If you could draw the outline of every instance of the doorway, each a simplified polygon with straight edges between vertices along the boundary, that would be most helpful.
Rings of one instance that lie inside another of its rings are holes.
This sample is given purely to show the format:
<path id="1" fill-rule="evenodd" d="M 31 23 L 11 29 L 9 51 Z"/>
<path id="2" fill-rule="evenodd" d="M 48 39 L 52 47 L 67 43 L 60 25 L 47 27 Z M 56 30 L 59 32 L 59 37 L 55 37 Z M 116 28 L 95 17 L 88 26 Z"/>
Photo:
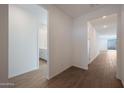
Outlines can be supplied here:
<path id="1" fill-rule="evenodd" d="M 26 84 L 30 86 L 31 86 L 32 82 L 34 83 L 34 84 L 38 82 L 39 79 L 43 79 L 47 80 L 49 75 L 49 56 L 48 38 L 48 27 L 47 23 L 48 19 L 48 11 L 41 6 L 37 5 L 27 5 L 19 4 L 21 5 L 12 4 L 10 5 L 9 6 L 9 63 L 8 76 L 9 80 L 15 83 L 15 85 L 19 85 L 17 84 L 22 80 L 23 80 L 22 83 Z M 42 62 L 41 60 L 42 58 Z"/>
<path id="2" fill-rule="evenodd" d="M 41 71 L 43 75 L 43 76 L 47 77 L 48 69 L 48 38 L 47 40 L 48 36 L 47 37 L 48 33 L 48 23 L 47 25 L 48 18 L 47 20 L 48 16 L 47 12 L 44 8 L 44 11 L 42 13 L 42 18 L 43 22 L 42 20 L 41 25 L 39 29 L 38 36 L 38 45 L 39 59 L 39 68 Z"/>
<path id="3" fill-rule="evenodd" d="M 112 15 L 107 15 L 99 17 L 95 19 L 89 20 L 87 26 L 88 24 L 88 48 L 89 60 L 89 64 L 92 64 L 96 59 L 100 59 L 99 62 L 100 62 L 105 59 L 109 61 L 105 62 L 107 67 L 107 64 L 110 65 L 110 69 L 114 71 L 116 71 L 112 73 L 117 73 L 117 41 L 116 43 L 117 39 L 117 25 L 118 23 L 117 18 L 117 14 L 110 14 Z M 102 57 L 103 56 L 105 57 Z"/>

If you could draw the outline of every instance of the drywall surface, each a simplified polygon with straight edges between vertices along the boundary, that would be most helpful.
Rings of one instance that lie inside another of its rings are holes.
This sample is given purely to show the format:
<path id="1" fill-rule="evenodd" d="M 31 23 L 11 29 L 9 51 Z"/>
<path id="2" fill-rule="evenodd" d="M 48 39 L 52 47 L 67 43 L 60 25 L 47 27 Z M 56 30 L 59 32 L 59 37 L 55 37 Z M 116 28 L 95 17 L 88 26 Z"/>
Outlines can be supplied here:
<path id="1" fill-rule="evenodd" d="M 119 36 L 120 44 L 119 42 L 120 46 L 120 51 L 119 52 L 121 56 L 120 58 L 122 59 L 118 61 L 120 61 L 120 63 L 118 64 L 120 67 L 118 70 L 122 73 L 119 73 L 119 77 L 123 82 L 124 80 L 124 56 L 123 58 L 124 54 L 124 5 L 122 5 L 121 14 L 120 18 L 121 16 L 120 23 L 121 27 L 120 25 L 120 29 L 121 33 L 120 31 Z"/>
<path id="2" fill-rule="evenodd" d="M 0 83 L 7 83 L 8 81 L 8 5 L 0 5 Z M 4 86 L 0 85 L 0 87 L 7 87 L 5 86 Z"/>
<path id="3" fill-rule="evenodd" d="M 38 54 L 39 56 L 38 49 L 38 32 L 42 22 L 41 18 L 40 18 L 42 13 L 41 9 L 42 8 L 36 5 L 9 5 L 9 78 L 12 77 L 28 72 L 34 70 L 38 68 L 38 61 L 39 59 Z"/>
<path id="4" fill-rule="evenodd" d="M 39 40 L 38 41 L 40 50 L 41 49 L 47 49 L 47 24 L 42 24 L 39 31 L 38 36 L 39 34 Z M 47 16 L 47 15 L 46 14 L 46 16 Z M 47 20 L 47 19 L 46 18 L 46 20 Z"/>
<path id="5" fill-rule="evenodd" d="M 103 35 L 99 35 L 99 50 L 101 51 L 105 51 L 109 50 L 108 47 L 108 42 L 109 40 L 117 40 L 115 39 L 117 38 L 110 35 L 108 36 L 107 37 Z M 115 48 L 116 48 L 116 44 L 117 46 L 116 41 L 115 42 L 115 43 L 113 46 L 113 48 L 115 44 Z M 112 45 L 112 44 L 111 43 L 111 45 Z"/>
<path id="6" fill-rule="evenodd" d="M 107 40 L 109 39 L 103 38 L 99 38 L 99 50 L 102 51 L 107 51 Z"/>
<path id="7" fill-rule="evenodd" d="M 56 75 L 65 70 L 71 66 L 72 66 L 71 59 L 71 46 L 72 48 L 71 44 L 72 40 L 71 42 L 72 32 L 72 19 L 68 16 L 62 12 L 62 11 L 51 5 L 48 7 L 49 17 L 49 29 L 48 27 L 49 31 L 49 52 L 50 50 L 49 57 L 49 61 L 50 59 L 49 66 L 50 66 L 49 71 L 50 78 Z"/>
<path id="8" fill-rule="evenodd" d="M 89 21 L 88 24 L 88 35 L 89 43 L 88 41 L 89 45 L 88 48 L 89 46 L 89 61 L 90 63 L 98 56 L 99 52 L 99 40 L 98 35 L 95 29 L 92 25 L 92 23 L 91 25 Z"/>
<path id="9" fill-rule="evenodd" d="M 10 5 L 9 8 L 9 15 L 10 19 L 9 28 L 9 46 L 10 51 L 9 58 L 9 77 L 11 77 L 27 72 L 32 70 L 37 69 L 37 55 L 39 55 L 37 48 L 38 48 L 37 43 L 37 35 L 38 29 L 36 28 L 38 25 L 40 29 L 41 23 L 40 26 L 39 25 L 39 21 L 38 23 L 34 20 L 36 20 L 34 16 L 38 15 L 35 11 L 32 12 L 29 5 Z M 46 9 L 47 9 L 49 13 L 48 32 L 48 37 L 47 37 L 49 44 L 48 43 L 49 51 L 49 59 L 48 57 L 49 63 L 48 61 L 49 67 L 49 74 L 48 78 L 51 78 L 56 75 L 63 71 L 71 66 L 72 66 L 71 61 L 71 42 L 72 30 L 72 19 L 68 16 L 55 7 L 51 5 L 48 5 Z M 37 14 L 35 15 L 31 15 L 33 14 Z M 38 19 L 39 17 L 39 16 L 36 18 Z M 40 5 L 41 7 L 43 6 L 41 5 Z M 38 9 L 33 9 L 36 10 Z"/>
<path id="10" fill-rule="evenodd" d="M 80 67 L 78 68 L 88 69 L 88 64 L 89 60 L 88 55 L 88 34 L 87 27 L 87 23 L 86 23 L 83 21 L 81 22 L 77 20 L 74 20 L 74 24 L 73 28 L 74 26 L 73 30 L 74 28 L 73 35 L 73 40 L 72 38 L 73 43 L 72 46 L 73 46 L 72 50 L 74 50 L 72 52 L 73 60 L 72 63 L 73 61 L 73 66 Z"/>
<path id="11" fill-rule="evenodd" d="M 109 15 L 117 13 L 119 9 L 118 10 L 118 6 L 114 5 L 111 5 L 98 9 L 97 10 L 81 16 L 82 17 L 79 17 L 73 20 L 73 24 L 74 22 L 73 27 L 74 27 L 73 30 L 73 40 L 72 38 L 73 44 L 73 53 L 72 51 L 73 57 L 72 56 L 73 60 L 73 65 L 81 68 L 86 69 L 88 68 L 89 59 L 88 50 L 88 44 L 87 39 L 88 41 L 88 37 L 87 34 L 88 36 L 87 26 L 87 22 L 93 19 L 95 19 L 99 17 L 106 16 L 104 15 Z"/>

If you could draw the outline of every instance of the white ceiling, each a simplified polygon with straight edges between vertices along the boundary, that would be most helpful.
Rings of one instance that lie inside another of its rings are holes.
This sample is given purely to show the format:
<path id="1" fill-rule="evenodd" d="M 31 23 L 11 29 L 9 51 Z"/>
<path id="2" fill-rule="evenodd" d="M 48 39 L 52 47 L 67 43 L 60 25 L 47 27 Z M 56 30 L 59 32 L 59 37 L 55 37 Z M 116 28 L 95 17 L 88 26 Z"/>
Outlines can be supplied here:
<path id="1" fill-rule="evenodd" d="M 64 12 L 68 15 L 72 17 L 73 18 L 75 18 L 87 13 L 91 12 L 97 9 L 104 7 L 108 6 L 107 5 L 101 4 L 56 4 L 55 6 Z M 117 27 L 117 16 L 114 14 L 112 15 L 107 16 L 104 20 L 102 17 L 89 21 L 94 25 L 94 26 L 97 32 L 102 35 L 116 35 Z M 105 28 L 102 26 L 106 25 L 107 27 Z"/>
<path id="2" fill-rule="evenodd" d="M 64 12 L 70 16 L 74 18 L 77 17 L 82 16 L 80 15 L 85 14 L 94 10 L 103 6 L 105 5 L 100 4 L 102 5 L 98 4 L 56 4 L 55 6 L 60 9 Z"/>
<path id="3" fill-rule="evenodd" d="M 102 17 L 95 19 L 89 22 L 95 27 L 95 28 L 97 32 L 101 35 L 116 35 L 117 27 L 117 15 L 115 14 L 107 16 L 105 16 L 107 17 L 103 19 Z M 105 26 L 106 26 L 106 27 L 105 28 Z"/>

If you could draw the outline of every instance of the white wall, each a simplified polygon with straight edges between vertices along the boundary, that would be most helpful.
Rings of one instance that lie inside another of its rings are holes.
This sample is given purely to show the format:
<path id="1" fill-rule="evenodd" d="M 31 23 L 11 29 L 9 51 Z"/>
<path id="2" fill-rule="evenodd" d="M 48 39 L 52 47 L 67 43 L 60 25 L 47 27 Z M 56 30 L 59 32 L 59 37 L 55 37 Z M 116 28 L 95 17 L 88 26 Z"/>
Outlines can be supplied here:
<path id="1" fill-rule="evenodd" d="M 108 42 L 107 44 L 108 40 L 113 39 L 117 39 L 116 36 L 117 35 L 99 35 L 99 45 L 98 43 L 99 47 L 99 50 L 102 51 L 107 51 L 108 49 Z"/>
<path id="2" fill-rule="evenodd" d="M 37 47 L 38 49 L 37 42 L 37 33 L 38 29 L 36 28 L 37 26 L 37 22 L 33 21 L 35 20 L 34 14 L 38 15 L 34 10 L 38 10 L 34 8 L 32 12 L 31 6 L 32 5 L 22 5 L 24 6 L 18 5 L 10 5 L 9 11 L 9 21 L 10 19 L 9 27 L 10 31 L 8 32 L 10 33 L 9 40 L 10 44 L 9 49 L 11 55 L 9 57 L 9 77 L 15 76 L 29 71 L 33 70 L 37 68 L 37 53 L 38 55 Z M 48 11 L 49 15 L 48 32 L 48 45 L 49 57 L 48 61 L 49 69 L 49 74 L 48 78 L 52 78 L 54 76 L 65 70 L 71 66 L 72 66 L 71 61 L 72 63 L 71 56 L 71 48 L 72 24 L 72 18 L 71 18 L 62 12 L 62 11 L 51 5 L 46 5 L 45 7 Z M 18 23 L 17 21 L 18 19 Z"/>
<path id="3" fill-rule="evenodd" d="M 89 59 L 88 55 L 88 51 L 87 32 L 88 32 L 87 29 L 87 22 L 91 20 L 91 19 L 95 19 L 101 16 L 101 17 L 107 15 L 109 15 L 117 13 L 119 9 L 117 5 L 109 5 L 107 6 L 97 10 L 84 15 L 75 19 L 74 18 L 74 22 L 73 27 L 74 27 L 73 34 L 73 40 L 71 41 L 75 41 L 73 43 L 73 58 L 72 56 L 73 60 L 73 65 L 84 69 L 87 69 L 88 67 L 89 60 L 87 59 Z"/>
<path id="4" fill-rule="evenodd" d="M 8 81 L 8 5 L 0 5 L 0 83 L 7 83 Z M 0 84 L 0 87 L 7 87 L 5 86 L 1 86 Z"/>
<path id="5" fill-rule="evenodd" d="M 39 34 L 38 32 L 39 37 L 38 42 L 39 40 L 38 44 L 39 42 L 39 48 L 43 49 L 47 49 L 47 35 L 48 21 L 48 14 L 47 10 L 42 8 L 42 16 L 40 16 L 41 22 L 39 29 Z"/>
<path id="6" fill-rule="evenodd" d="M 106 51 L 107 49 L 107 40 L 109 39 L 103 38 L 99 38 L 99 50 L 102 51 Z"/>
<path id="7" fill-rule="evenodd" d="M 120 42 L 119 43 L 120 47 L 119 45 L 119 51 L 118 49 L 119 53 L 120 57 L 119 56 L 120 59 L 118 64 L 119 68 L 118 69 L 119 73 L 118 71 L 118 76 L 122 81 L 124 86 L 124 56 L 123 58 L 124 52 L 124 5 L 122 5 L 120 13 L 121 13 L 120 16 L 119 23 L 120 21 L 119 25 L 120 29 L 119 27 L 120 33 L 118 33 L 119 37 L 120 38 L 118 38 Z"/>
<path id="8" fill-rule="evenodd" d="M 89 58 L 88 57 L 88 40 L 87 42 L 88 37 L 87 24 L 87 22 L 82 21 L 84 20 L 80 21 L 76 19 L 74 20 L 73 29 L 73 35 L 72 42 L 73 40 L 72 47 L 73 45 L 72 52 L 72 58 L 73 66 L 80 67 L 78 68 L 88 69 Z"/>
<path id="9" fill-rule="evenodd" d="M 39 45 L 39 48 L 42 49 L 47 49 L 47 24 L 42 24 L 39 30 L 39 43 L 38 41 Z M 47 19 L 46 18 L 46 20 L 47 20 Z"/>
<path id="10" fill-rule="evenodd" d="M 37 6 L 35 5 L 9 5 L 9 78 L 14 76 L 22 74 L 27 72 L 38 68 L 38 43 L 37 38 L 38 40 L 38 34 L 39 28 L 41 24 L 41 20 L 39 19 L 41 15 L 41 8 Z M 40 10 L 38 9 L 40 8 Z"/>
<path id="11" fill-rule="evenodd" d="M 74 19 L 73 23 L 74 22 L 73 26 L 72 25 L 72 19 L 68 16 L 66 15 L 55 7 L 51 6 L 47 8 L 49 12 L 49 35 L 48 39 L 49 43 L 50 59 L 49 57 L 50 62 L 49 65 L 50 69 L 49 70 L 49 76 L 50 78 L 63 71 L 69 67 L 72 66 L 71 62 L 73 62 L 73 65 L 79 67 L 86 69 L 87 69 L 88 60 L 87 43 L 87 24 L 86 24 L 89 20 L 100 16 L 113 14 L 118 12 L 118 8 L 116 7 L 108 7 L 101 9 L 75 19 Z M 32 16 L 29 17 L 30 12 L 26 13 L 28 10 L 20 8 L 16 6 L 11 5 L 9 9 L 12 12 L 8 14 L 11 15 L 9 19 L 11 23 L 11 25 L 9 22 L 9 32 L 12 31 L 10 35 L 9 36 L 9 45 L 11 41 L 12 43 L 9 47 L 9 53 L 13 53 L 9 56 L 9 77 L 22 73 L 26 71 L 29 71 L 36 68 L 36 56 L 30 56 L 32 55 L 27 56 L 27 50 L 29 53 L 29 51 L 35 54 L 37 53 L 36 46 L 32 46 L 32 44 L 33 43 L 28 42 L 27 39 L 34 42 L 36 38 L 37 37 L 33 36 L 37 34 L 31 30 L 30 31 L 25 28 L 24 24 L 31 22 L 31 24 L 33 19 Z M 2 30 L 0 30 L 2 34 L 0 34 L 0 43 L 4 46 L 0 46 L 0 53 L 2 53 L 0 57 L 0 62 L 4 62 L 5 64 L 1 63 L 0 68 L 0 82 L 2 81 L 6 81 L 7 79 L 7 43 L 4 42 L 7 42 L 7 27 L 4 27 L 3 25 L 0 25 Z M 124 67 L 123 61 L 124 59 L 123 54 L 124 56 L 123 46 L 124 48 L 123 37 L 123 26 L 124 7 L 123 5 L 122 9 L 119 20 L 119 27 L 122 27 L 117 29 L 121 31 L 120 33 L 118 30 L 118 36 L 117 43 L 119 44 L 118 49 L 118 66 L 121 68 L 118 68 L 118 74 L 121 79 L 124 80 L 124 75 L 123 70 L 124 72 L 123 65 Z M 0 13 L 0 19 L 5 21 L 5 25 L 7 24 L 7 12 L 4 12 L 5 13 Z M 7 11 L 7 5 L 0 5 L 0 11 L 4 11 L 5 10 Z M 24 48 L 26 50 L 20 50 L 24 47 L 20 45 L 25 44 L 31 46 L 32 50 L 31 48 L 30 50 L 28 46 Z M 26 65 L 26 61 L 21 59 L 25 59 L 31 62 L 33 62 L 33 65 Z M 15 35 L 18 35 L 19 39 L 15 41 Z M 72 27 L 73 27 L 73 36 L 72 38 L 71 35 Z M 29 35 L 30 32 L 30 35 L 34 37 L 32 39 Z M 17 50 L 14 46 L 18 46 Z M 0 21 L 1 22 L 3 22 L 0 24 L 3 24 L 4 21 Z M 18 68 L 20 69 L 16 71 L 17 67 Z M 27 20 L 21 20 L 25 18 Z M 16 27 L 20 27 L 17 30 Z M 20 37 L 21 34 L 23 38 Z M 74 47 L 71 49 L 72 45 Z M 18 19 L 18 22 L 15 21 Z M 33 59 L 29 58 L 33 57 Z M 21 70 L 22 68 L 23 66 L 23 70 Z M 23 13 L 23 16 L 19 16 L 22 15 Z M 5 53 L 4 55 L 2 54 Z M 30 66 L 28 67 L 25 66 Z"/>
<path id="12" fill-rule="evenodd" d="M 91 23 L 89 21 L 87 25 L 88 25 L 88 36 L 89 42 L 88 40 L 89 43 L 89 47 L 88 45 L 89 49 L 89 61 L 90 63 L 98 56 L 99 52 L 99 45 L 98 47 L 99 44 L 98 39 L 99 41 L 98 36 L 98 35 L 95 29 Z"/>
<path id="13" fill-rule="evenodd" d="M 71 49 L 72 45 L 71 44 L 72 40 L 71 42 L 72 30 L 72 19 L 68 16 L 62 12 L 62 11 L 51 5 L 48 7 L 49 17 L 49 29 L 48 27 L 49 31 L 49 47 L 50 55 L 49 53 L 50 58 L 49 59 L 50 61 L 49 66 L 50 64 L 50 68 L 49 70 L 50 76 L 49 76 L 50 78 L 56 75 L 65 70 L 71 66 L 72 66 L 71 61 L 72 63 L 71 58 Z"/>

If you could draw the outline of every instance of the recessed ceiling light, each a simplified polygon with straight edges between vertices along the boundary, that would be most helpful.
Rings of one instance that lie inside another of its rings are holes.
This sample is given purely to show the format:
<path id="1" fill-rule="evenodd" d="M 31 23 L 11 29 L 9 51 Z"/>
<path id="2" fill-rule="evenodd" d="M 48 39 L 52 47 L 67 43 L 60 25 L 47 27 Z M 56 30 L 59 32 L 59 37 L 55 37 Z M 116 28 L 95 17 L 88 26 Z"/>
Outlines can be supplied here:
<path id="1" fill-rule="evenodd" d="M 107 16 L 102 16 L 102 19 L 105 19 L 106 17 Z"/>
<path id="2" fill-rule="evenodd" d="M 104 25 L 103 28 L 107 28 L 107 25 Z"/>

